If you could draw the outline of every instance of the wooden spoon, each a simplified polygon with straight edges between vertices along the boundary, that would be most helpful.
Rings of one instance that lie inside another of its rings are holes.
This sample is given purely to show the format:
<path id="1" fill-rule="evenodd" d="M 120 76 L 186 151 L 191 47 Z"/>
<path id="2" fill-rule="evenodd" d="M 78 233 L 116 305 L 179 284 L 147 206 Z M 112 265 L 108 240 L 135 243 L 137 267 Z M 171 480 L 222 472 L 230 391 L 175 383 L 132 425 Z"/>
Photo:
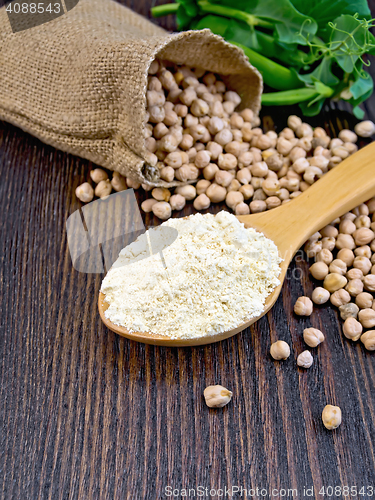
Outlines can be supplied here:
<path id="1" fill-rule="evenodd" d="M 231 330 L 211 336 L 181 340 L 174 340 L 164 336 L 148 333 L 129 333 L 126 328 L 114 324 L 105 317 L 104 313 L 108 306 L 104 300 L 105 296 L 100 292 L 99 299 L 99 310 L 101 318 L 107 327 L 120 335 L 130 339 L 149 344 L 168 346 L 193 346 L 216 342 L 230 337 L 246 328 L 268 312 L 277 300 L 290 262 L 296 252 L 310 236 L 336 218 L 351 210 L 360 204 L 375 196 L 375 141 L 345 160 L 325 175 L 302 194 L 290 202 L 275 209 L 258 214 L 238 216 L 239 220 L 244 223 L 245 227 L 252 227 L 261 232 L 274 241 L 279 250 L 280 256 L 284 259 L 281 264 L 280 285 L 267 297 L 263 313 Z"/>

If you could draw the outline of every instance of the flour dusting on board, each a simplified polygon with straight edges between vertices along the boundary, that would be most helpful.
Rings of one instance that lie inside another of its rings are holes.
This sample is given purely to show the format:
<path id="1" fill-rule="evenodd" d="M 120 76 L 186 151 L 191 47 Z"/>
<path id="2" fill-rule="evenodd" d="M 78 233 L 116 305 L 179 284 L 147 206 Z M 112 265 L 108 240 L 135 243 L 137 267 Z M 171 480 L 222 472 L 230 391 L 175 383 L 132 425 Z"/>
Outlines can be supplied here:
<path id="1" fill-rule="evenodd" d="M 276 245 L 262 234 L 250 228 L 246 229 L 233 214 L 223 211 L 216 215 L 208 214 L 197 214 L 186 218 L 170 219 L 158 228 L 174 228 L 176 237 L 172 243 L 159 248 L 162 252 L 149 251 L 150 230 L 120 252 L 119 257 L 102 282 L 101 290 L 109 306 L 104 315 L 113 323 L 125 327 L 131 332 L 150 332 L 174 339 L 186 339 L 213 335 L 232 329 L 262 313 L 266 298 L 279 283 L 280 265 L 281 260 Z"/>

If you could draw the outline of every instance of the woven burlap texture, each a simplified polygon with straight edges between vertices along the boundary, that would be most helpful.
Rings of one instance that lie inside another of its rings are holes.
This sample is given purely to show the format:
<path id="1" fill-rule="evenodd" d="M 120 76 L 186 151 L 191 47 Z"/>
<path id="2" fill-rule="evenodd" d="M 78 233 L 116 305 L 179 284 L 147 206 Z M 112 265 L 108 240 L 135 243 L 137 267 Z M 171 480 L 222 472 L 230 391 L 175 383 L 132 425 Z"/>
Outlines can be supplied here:
<path id="1" fill-rule="evenodd" d="M 5 8 L 0 9 L 0 119 L 10 122 L 54 147 L 90 160 L 97 164 L 142 182 L 146 182 L 144 175 L 147 156 L 143 131 L 146 118 L 146 93 L 148 68 L 156 57 L 192 67 L 199 67 L 223 75 L 227 85 L 238 92 L 243 100 L 242 107 L 249 107 L 257 114 L 260 108 L 260 97 L 262 89 L 262 79 L 258 71 L 251 66 L 241 50 L 206 30 L 170 34 L 113 0 L 80 0 L 77 6 L 61 17 L 43 25 L 16 33 L 12 32 Z M 167 183 L 159 180 L 152 185 L 173 186 L 180 182 Z"/>

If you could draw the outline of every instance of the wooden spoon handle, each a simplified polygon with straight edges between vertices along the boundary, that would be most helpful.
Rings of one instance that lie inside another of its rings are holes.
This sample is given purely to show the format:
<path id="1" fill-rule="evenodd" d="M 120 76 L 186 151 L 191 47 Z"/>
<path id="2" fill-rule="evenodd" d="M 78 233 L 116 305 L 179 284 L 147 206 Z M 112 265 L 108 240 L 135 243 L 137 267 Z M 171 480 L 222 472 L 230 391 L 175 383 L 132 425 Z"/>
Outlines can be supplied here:
<path id="1" fill-rule="evenodd" d="M 275 241 L 284 259 L 292 258 L 294 254 L 310 236 L 336 218 L 351 210 L 358 205 L 375 196 L 375 141 L 346 159 L 326 174 L 322 178 L 294 200 L 274 210 L 251 216 L 238 217 L 241 221 L 262 231 Z"/>

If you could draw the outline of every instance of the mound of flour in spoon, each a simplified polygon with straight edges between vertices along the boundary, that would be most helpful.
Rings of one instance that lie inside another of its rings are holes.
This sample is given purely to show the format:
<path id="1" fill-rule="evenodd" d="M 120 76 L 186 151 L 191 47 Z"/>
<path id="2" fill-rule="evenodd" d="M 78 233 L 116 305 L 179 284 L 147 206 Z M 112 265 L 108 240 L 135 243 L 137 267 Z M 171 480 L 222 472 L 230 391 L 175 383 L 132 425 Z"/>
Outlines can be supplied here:
<path id="1" fill-rule="evenodd" d="M 183 218 L 170 219 L 154 229 L 149 230 L 121 251 L 119 257 L 102 282 L 101 290 L 109 306 L 104 315 L 113 323 L 125 327 L 131 332 L 150 332 L 176 339 L 185 339 L 212 335 L 232 329 L 262 313 L 266 298 L 279 283 L 280 259 L 276 245 L 261 233 L 245 228 L 233 214 L 223 211 L 216 215 L 198 214 Z M 173 243 L 163 242 L 163 230 L 170 235 L 172 230 L 175 235 Z M 156 240 L 150 233 L 155 230 L 159 231 Z"/>

